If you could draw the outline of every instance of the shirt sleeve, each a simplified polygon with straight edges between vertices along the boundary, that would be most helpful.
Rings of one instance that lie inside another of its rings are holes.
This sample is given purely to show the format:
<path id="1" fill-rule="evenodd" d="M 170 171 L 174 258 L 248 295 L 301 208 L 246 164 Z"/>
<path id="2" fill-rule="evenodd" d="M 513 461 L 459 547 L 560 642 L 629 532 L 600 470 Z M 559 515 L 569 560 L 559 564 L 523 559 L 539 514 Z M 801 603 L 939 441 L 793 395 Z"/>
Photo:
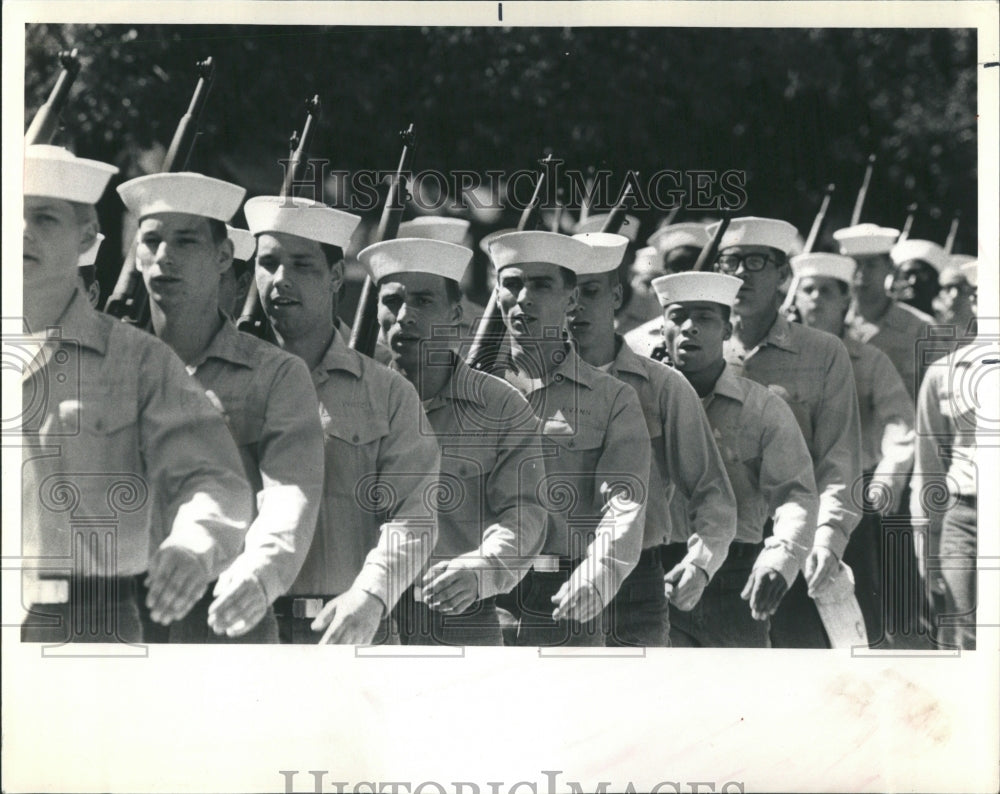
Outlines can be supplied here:
<path id="1" fill-rule="evenodd" d="M 632 387 L 622 383 L 613 400 L 603 448 L 594 471 L 595 512 L 602 514 L 595 530 L 594 538 L 574 576 L 590 583 L 598 592 L 604 605 L 608 605 L 641 556 L 651 451 L 649 435 L 638 397 Z"/>
<path id="2" fill-rule="evenodd" d="M 730 543 L 735 539 L 737 528 L 737 511 L 736 500 L 709 422 L 700 399 L 694 389 L 682 378 L 685 382 L 669 383 L 661 397 L 664 407 L 663 436 L 665 442 L 668 476 L 687 500 L 687 522 L 690 532 L 687 542 L 688 551 L 682 562 L 692 564 L 704 570 L 710 581 L 725 560 Z"/>
<path id="3" fill-rule="evenodd" d="M 874 413 L 877 425 L 881 430 L 880 448 L 881 456 L 874 473 L 874 480 L 892 496 L 892 505 L 899 508 L 906 480 L 913 468 L 915 437 L 915 411 L 902 379 L 888 357 L 875 349 L 880 354 L 875 357 L 873 380 Z"/>
<path id="4" fill-rule="evenodd" d="M 540 438 L 533 428 L 526 427 L 521 419 L 530 409 L 525 399 L 512 389 L 502 409 L 502 429 L 498 435 L 496 463 L 486 479 L 485 494 L 489 509 L 495 520 L 483 530 L 482 541 L 478 549 L 461 556 L 486 561 L 488 567 L 479 574 L 479 597 L 483 599 L 511 591 L 524 576 L 529 566 L 523 563 L 517 564 L 512 561 L 533 557 L 541 552 L 545 537 L 546 512 L 537 498 L 545 472 Z"/>
<path id="5" fill-rule="evenodd" d="M 810 454 L 802 433 L 789 406 L 780 398 L 775 397 L 764 404 L 761 419 L 761 453 L 759 487 L 773 519 L 773 534 L 764 541 L 764 547 L 755 563 L 755 568 L 768 567 L 780 572 L 790 589 L 813 544 L 819 502 Z"/>
<path id="6" fill-rule="evenodd" d="M 269 602 L 288 591 L 303 563 L 314 535 L 323 489 L 324 460 L 323 435 L 315 390 L 307 367 L 300 359 L 288 357 L 282 360 L 269 382 L 261 384 L 265 403 L 262 433 L 257 443 L 257 455 L 262 485 L 257 497 L 257 514 L 247 533 L 245 547 L 236 564 L 248 567 L 260 580 Z"/>
<path id="7" fill-rule="evenodd" d="M 829 548 L 838 558 L 842 557 L 851 533 L 861 518 L 860 506 L 854 504 L 851 490 L 862 474 L 860 417 L 855 382 L 848 352 L 838 339 L 826 373 L 818 412 L 814 418 L 813 451 L 814 473 L 820 500 L 815 545 Z"/>
<path id="8" fill-rule="evenodd" d="M 390 405 L 388 434 L 383 438 L 377 461 L 379 484 L 391 497 L 392 505 L 382 526 L 378 544 L 369 553 L 353 585 L 380 599 L 387 612 L 393 608 L 401 595 L 422 570 L 429 559 L 437 540 L 436 500 L 439 488 L 440 454 L 438 445 L 433 433 L 422 434 L 421 427 L 431 426 L 422 416 L 423 411 L 416 390 L 400 376 L 392 378 L 386 398 Z"/>
<path id="9" fill-rule="evenodd" d="M 953 436 L 953 428 L 940 409 L 939 380 L 944 370 L 943 364 L 929 369 L 921 385 L 918 395 L 916 413 L 916 448 L 910 498 L 910 512 L 913 519 L 929 521 L 929 537 L 926 552 L 928 556 L 937 556 L 943 517 L 942 511 L 928 510 L 928 501 L 945 503 L 948 490 L 946 478 L 950 455 L 950 440 Z"/>
<path id="10" fill-rule="evenodd" d="M 171 528 L 161 547 L 181 547 L 195 553 L 203 563 L 210 578 L 215 579 L 234 560 L 239 552 L 252 516 L 253 497 L 237 448 L 221 414 L 211 403 L 200 385 L 187 374 L 180 360 L 167 348 L 158 344 L 142 351 L 140 389 L 140 435 L 143 459 L 148 473 L 165 511 L 165 524 Z"/>

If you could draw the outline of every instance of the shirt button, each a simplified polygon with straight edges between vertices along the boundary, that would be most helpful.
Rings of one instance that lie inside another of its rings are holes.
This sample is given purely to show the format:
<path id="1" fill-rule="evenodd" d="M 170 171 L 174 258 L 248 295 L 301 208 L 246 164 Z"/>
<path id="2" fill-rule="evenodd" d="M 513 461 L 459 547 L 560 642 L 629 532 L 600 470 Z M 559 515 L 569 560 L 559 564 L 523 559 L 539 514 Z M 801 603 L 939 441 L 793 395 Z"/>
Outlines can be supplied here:
<path id="1" fill-rule="evenodd" d="M 95 429 L 99 431 L 103 430 L 104 423 L 101 419 L 97 419 L 95 423 Z"/>
<path id="2" fill-rule="evenodd" d="M 575 447 L 575 441 L 570 441 L 568 445 L 571 448 Z"/>
<path id="3" fill-rule="evenodd" d="M 354 443 L 357 443 L 359 440 L 359 435 L 355 434 L 352 439 Z"/>

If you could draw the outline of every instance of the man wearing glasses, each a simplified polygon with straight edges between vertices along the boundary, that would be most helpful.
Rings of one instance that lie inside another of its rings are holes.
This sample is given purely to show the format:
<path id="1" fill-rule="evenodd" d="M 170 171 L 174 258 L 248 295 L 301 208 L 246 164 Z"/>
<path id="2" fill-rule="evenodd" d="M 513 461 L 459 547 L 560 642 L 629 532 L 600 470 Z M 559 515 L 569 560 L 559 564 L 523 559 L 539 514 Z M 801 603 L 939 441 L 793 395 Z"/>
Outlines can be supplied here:
<path id="1" fill-rule="evenodd" d="M 757 381 L 787 401 L 803 433 L 812 458 L 820 502 L 814 545 L 805 562 L 803 579 L 797 579 L 772 622 L 771 636 L 774 647 L 825 647 L 830 644 L 811 598 L 821 594 L 840 576 L 840 561 L 851 533 L 860 519 L 860 510 L 851 497 L 851 489 L 862 474 L 859 410 L 849 355 L 843 344 L 832 335 L 789 322 L 778 313 L 779 286 L 789 278 L 788 254 L 795 244 L 796 230 L 790 223 L 775 219 L 749 217 L 734 219 L 721 239 L 716 271 L 742 279 L 733 306 L 733 336 L 725 343 L 724 356 L 734 374 Z M 717 226 L 706 229 L 714 237 Z"/>

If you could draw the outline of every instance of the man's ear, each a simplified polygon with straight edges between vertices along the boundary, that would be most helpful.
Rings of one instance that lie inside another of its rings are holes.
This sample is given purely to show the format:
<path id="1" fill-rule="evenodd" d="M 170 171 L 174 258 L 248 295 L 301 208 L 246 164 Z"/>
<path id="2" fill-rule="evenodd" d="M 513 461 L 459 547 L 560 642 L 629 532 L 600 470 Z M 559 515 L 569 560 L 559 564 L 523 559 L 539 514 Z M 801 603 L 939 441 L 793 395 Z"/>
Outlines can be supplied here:
<path id="1" fill-rule="evenodd" d="M 616 312 L 622 307 L 623 301 L 623 293 L 624 289 L 622 284 L 619 280 L 612 289 L 613 310 Z"/>
<path id="2" fill-rule="evenodd" d="M 567 305 L 565 313 L 568 314 L 575 310 L 578 304 L 579 288 L 575 286 L 569 291 L 567 298 Z"/>
<path id="3" fill-rule="evenodd" d="M 92 247 L 96 240 L 99 229 L 98 223 L 95 218 L 87 221 L 80 225 L 81 237 L 77 254 L 81 255 L 87 252 Z"/>
<path id="4" fill-rule="evenodd" d="M 90 283 L 86 290 L 89 302 L 95 308 L 97 309 L 100 298 L 100 284 L 96 279 Z"/>
<path id="5" fill-rule="evenodd" d="M 457 325 L 461 322 L 464 315 L 464 310 L 461 302 L 457 301 L 451 304 L 451 309 L 449 322 L 453 325 Z"/>
<path id="6" fill-rule="evenodd" d="M 344 261 L 341 260 L 330 267 L 331 281 L 331 292 L 336 298 L 336 296 L 344 282 Z"/>
<path id="7" fill-rule="evenodd" d="M 232 241 L 227 238 L 218 247 L 218 256 L 216 265 L 217 272 L 220 276 L 232 267 L 234 254 L 234 247 Z"/>
<path id="8" fill-rule="evenodd" d="M 731 320 L 727 320 L 724 324 L 723 341 L 727 341 L 731 338 L 733 331 L 733 326 Z"/>

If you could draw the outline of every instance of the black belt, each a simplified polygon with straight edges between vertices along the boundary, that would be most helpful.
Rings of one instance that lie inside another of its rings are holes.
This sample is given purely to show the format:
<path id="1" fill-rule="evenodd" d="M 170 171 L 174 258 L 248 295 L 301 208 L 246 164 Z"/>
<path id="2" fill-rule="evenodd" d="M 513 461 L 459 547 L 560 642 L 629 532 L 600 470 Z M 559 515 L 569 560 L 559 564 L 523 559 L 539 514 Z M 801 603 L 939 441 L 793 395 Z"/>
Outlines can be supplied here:
<path id="1" fill-rule="evenodd" d="M 26 583 L 24 588 L 26 600 L 31 603 L 42 605 L 68 604 L 75 597 L 87 597 L 92 595 L 113 594 L 119 598 L 134 598 L 136 594 L 136 578 L 132 576 L 111 577 L 91 576 L 59 576 L 40 574 L 36 581 Z"/>

